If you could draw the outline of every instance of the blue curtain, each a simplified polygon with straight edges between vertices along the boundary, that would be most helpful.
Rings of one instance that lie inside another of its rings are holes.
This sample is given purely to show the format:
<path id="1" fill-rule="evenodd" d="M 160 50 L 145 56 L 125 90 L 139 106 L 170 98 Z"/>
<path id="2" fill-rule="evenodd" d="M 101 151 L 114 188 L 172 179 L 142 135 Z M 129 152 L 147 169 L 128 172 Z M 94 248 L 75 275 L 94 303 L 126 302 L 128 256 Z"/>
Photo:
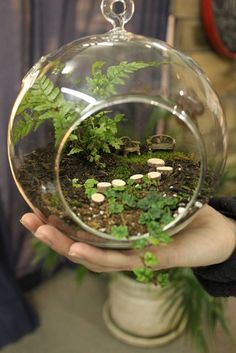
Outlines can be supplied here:
<path id="1" fill-rule="evenodd" d="M 100 7 L 101 0 L 0 0 L 0 21 L 1 25 L 0 38 L 0 169 L 0 193 L 1 197 L 0 204 L 1 217 L 0 228 L 0 317 L 0 347 L 20 337 L 24 334 L 33 330 L 37 324 L 37 319 L 26 304 L 18 287 L 17 280 L 35 270 L 30 266 L 32 255 L 30 243 L 31 237 L 19 223 L 20 216 L 29 209 L 16 189 L 10 173 L 7 158 L 6 138 L 8 122 L 11 109 L 20 86 L 21 79 L 27 71 L 41 56 L 78 37 L 103 32 L 111 28 L 101 16 Z M 169 0 L 137 0 L 136 5 L 136 11 L 132 22 L 128 25 L 128 29 L 140 34 L 165 39 L 169 4 Z"/>

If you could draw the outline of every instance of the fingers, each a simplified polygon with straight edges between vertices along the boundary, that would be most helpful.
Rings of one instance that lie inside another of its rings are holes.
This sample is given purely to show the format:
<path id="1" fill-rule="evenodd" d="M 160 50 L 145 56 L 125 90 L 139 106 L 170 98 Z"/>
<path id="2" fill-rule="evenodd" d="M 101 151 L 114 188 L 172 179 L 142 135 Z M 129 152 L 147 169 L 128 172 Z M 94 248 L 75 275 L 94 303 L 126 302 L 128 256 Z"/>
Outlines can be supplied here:
<path id="1" fill-rule="evenodd" d="M 61 255 L 67 257 L 68 257 L 69 250 L 74 241 L 69 238 L 55 228 L 49 225 L 41 225 L 34 234 L 36 238 L 37 238 L 44 243 L 49 246 L 55 251 Z"/>
<path id="2" fill-rule="evenodd" d="M 124 270 L 128 271 L 138 267 L 143 267 L 143 263 L 137 251 L 128 251 L 107 250 L 96 248 L 87 244 L 81 243 L 75 243 L 71 246 L 69 254 L 72 258 L 81 263 L 86 262 L 96 267 L 103 268 L 104 272 L 117 271 L 124 271 Z"/>
<path id="3" fill-rule="evenodd" d="M 45 224 L 33 213 L 28 213 L 24 215 L 23 216 L 20 221 L 23 225 L 23 226 L 27 228 L 30 232 L 35 233 L 38 228 L 42 225 Z"/>
<path id="4" fill-rule="evenodd" d="M 133 250 L 125 250 L 121 251 L 115 250 L 99 249 L 84 243 L 74 242 L 57 229 L 49 225 L 45 225 L 38 217 L 33 214 L 26 214 L 21 221 L 37 238 L 49 246 L 55 251 L 68 258 L 73 262 L 82 264 L 94 272 L 104 272 L 129 271 L 135 268 L 144 268 L 142 257 L 145 251 L 152 251 L 159 260 L 159 265 L 154 269 L 167 269 L 175 267 L 192 267 L 205 266 L 222 262 L 227 259 L 235 248 L 235 235 L 232 229 L 232 225 L 214 210 L 209 207 L 204 207 L 198 214 L 192 223 L 173 238 L 173 242 L 167 246 L 151 247 L 141 251 Z"/>
<path id="5" fill-rule="evenodd" d="M 28 213 L 22 217 L 21 222 L 26 228 L 34 234 L 34 236 L 60 254 L 60 255 L 67 256 L 69 251 L 70 247 L 74 242 L 58 230 L 50 225 L 45 225 L 36 215 L 32 213 Z"/>

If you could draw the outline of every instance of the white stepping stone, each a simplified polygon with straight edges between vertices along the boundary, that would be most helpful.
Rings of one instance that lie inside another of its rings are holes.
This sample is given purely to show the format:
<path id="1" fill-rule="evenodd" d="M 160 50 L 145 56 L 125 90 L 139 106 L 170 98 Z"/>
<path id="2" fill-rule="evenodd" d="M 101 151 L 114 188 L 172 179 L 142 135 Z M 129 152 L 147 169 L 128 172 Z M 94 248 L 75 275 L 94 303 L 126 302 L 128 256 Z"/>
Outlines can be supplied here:
<path id="1" fill-rule="evenodd" d="M 112 184 L 109 182 L 100 182 L 97 184 L 97 188 L 99 193 L 103 193 L 110 188 L 111 188 Z"/>
<path id="2" fill-rule="evenodd" d="M 148 178 L 152 180 L 157 180 L 161 179 L 161 173 L 159 172 L 152 172 L 148 173 Z"/>
<path id="3" fill-rule="evenodd" d="M 152 158 L 148 160 L 148 164 L 150 167 L 154 167 L 165 166 L 165 161 L 161 159 L 157 158 Z"/>
<path id="4" fill-rule="evenodd" d="M 165 176 L 172 174 L 173 172 L 173 168 L 169 166 L 160 166 L 162 167 L 157 167 L 157 171 L 163 174 L 163 175 L 167 175 Z"/>
<path id="5" fill-rule="evenodd" d="M 200 201 L 196 201 L 195 203 L 195 207 L 200 208 L 204 207 L 203 206 L 203 205 Z"/>
<path id="6" fill-rule="evenodd" d="M 180 214 L 184 214 L 186 212 L 186 208 L 184 207 L 179 207 L 177 211 L 179 215 Z"/>
<path id="7" fill-rule="evenodd" d="M 137 174 L 132 176 L 131 175 L 130 180 L 136 181 L 134 182 L 140 183 L 142 180 L 144 176 L 143 174 Z"/>
<path id="8" fill-rule="evenodd" d="M 126 182 L 120 179 L 116 179 L 112 181 L 112 186 L 115 187 L 122 187 L 126 185 Z"/>
<path id="9" fill-rule="evenodd" d="M 100 204 L 104 202 L 105 200 L 105 196 L 103 194 L 99 193 L 94 193 L 91 197 L 92 201 L 95 203 Z"/>

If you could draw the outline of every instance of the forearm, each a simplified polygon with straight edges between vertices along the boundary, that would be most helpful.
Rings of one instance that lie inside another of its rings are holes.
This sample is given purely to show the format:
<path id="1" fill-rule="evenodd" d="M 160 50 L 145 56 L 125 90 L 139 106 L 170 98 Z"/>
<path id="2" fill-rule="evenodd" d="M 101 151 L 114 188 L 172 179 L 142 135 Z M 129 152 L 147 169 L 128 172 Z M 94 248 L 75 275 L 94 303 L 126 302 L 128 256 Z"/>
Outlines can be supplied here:
<path id="1" fill-rule="evenodd" d="M 232 296 L 236 296 L 236 247 L 233 248 L 231 256 L 223 263 L 210 266 L 206 267 L 201 267 L 193 269 L 193 270 L 199 281 L 202 285 L 211 295 L 216 296 L 227 297 Z M 214 208 L 220 212 L 225 215 L 225 220 L 229 223 L 233 233 L 235 236 L 235 245 L 236 243 L 236 198 L 218 198 L 212 200 L 211 204 Z M 232 218 L 227 218 L 226 216 L 230 217 Z"/>

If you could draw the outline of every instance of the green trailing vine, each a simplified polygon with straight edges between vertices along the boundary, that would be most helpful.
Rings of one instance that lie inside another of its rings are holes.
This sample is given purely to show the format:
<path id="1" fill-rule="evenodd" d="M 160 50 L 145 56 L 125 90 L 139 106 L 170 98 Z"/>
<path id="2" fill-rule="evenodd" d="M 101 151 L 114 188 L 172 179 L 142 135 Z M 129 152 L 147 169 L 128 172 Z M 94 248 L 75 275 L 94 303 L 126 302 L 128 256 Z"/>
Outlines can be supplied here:
<path id="1" fill-rule="evenodd" d="M 141 250 L 149 245 L 153 245 L 157 246 L 169 244 L 172 240 L 168 234 L 163 231 L 163 227 L 173 220 L 172 212 L 176 207 L 179 200 L 175 197 L 167 197 L 163 198 L 162 195 L 157 192 L 157 182 L 156 182 L 144 177 L 144 184 L 138 184 L 140 187 L 137 193 L 137 185 L 134 181 L 130 180 L 127 182 L 126 186 L 110 188 L 105 192 L 108 214 L 113 215 L 117 215 L 121 214 L 126 210 L 132 210 L 130 209 L 140 210 L 141 213 L 139 223 L 145 226 L 146 230 L 149 235 L 148 237 L 138 239 L 133 242 L 133 248 Z M 145 268 L 136 269 L 134 270 L 137 280 L 145 283 L 152 282 L 164 286 L 167 282 L 168 274 L 158 271 L 154 271 L 153 268 L 159 264 L 159 261 L 152 252 L 144 250 L 144 255 L 140 257 L 145 267 Z M 113 225 L 110 230 L 110 232 L 117 240 L 127 239 L 129 235 L 129 230 L 126 224 L 120 225 Z M 96 186 L 98 182 L 93 179 L 88 179 L 84 184 L 85 193 L 88 198 L 91 198 L 93 194 L 97 192 Z"/>

